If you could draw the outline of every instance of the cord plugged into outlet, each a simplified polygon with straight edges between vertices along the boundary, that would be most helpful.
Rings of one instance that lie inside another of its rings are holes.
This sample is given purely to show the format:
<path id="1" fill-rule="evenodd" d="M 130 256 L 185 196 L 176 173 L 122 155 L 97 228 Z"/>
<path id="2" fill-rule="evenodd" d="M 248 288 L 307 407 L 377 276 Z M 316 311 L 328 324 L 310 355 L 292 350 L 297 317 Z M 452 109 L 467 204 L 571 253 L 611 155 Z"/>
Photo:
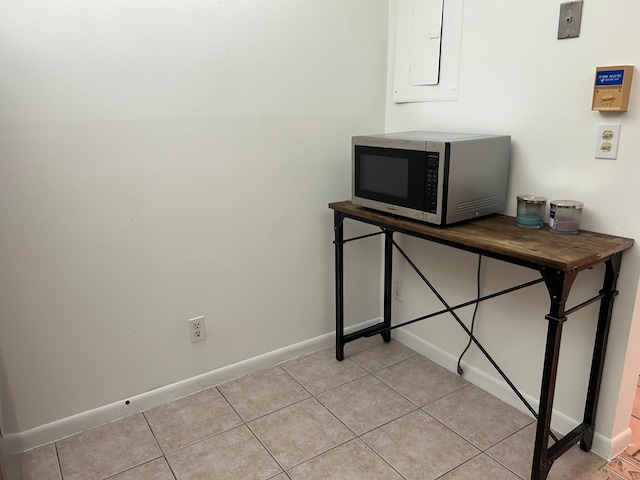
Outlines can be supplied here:
<path id="1" fill-rule="evenodd" d="M 188 320 L 189 331 L 191 343 L 202 341 L 206 339 L 206 333 L 205 320 L 204 316 L 200 316 Z"/>

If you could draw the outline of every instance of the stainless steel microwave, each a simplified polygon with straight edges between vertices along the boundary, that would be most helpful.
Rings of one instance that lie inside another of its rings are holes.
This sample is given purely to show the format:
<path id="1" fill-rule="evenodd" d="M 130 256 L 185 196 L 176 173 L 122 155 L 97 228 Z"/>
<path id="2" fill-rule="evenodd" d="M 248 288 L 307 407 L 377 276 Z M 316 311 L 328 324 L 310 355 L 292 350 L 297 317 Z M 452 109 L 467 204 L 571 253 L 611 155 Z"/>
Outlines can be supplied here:
<path id="1" fill-rule="evenodd" d="M 502 211 L 506 206 L 510 158 L 510 135 L 496 135 L 411 131 L 364 136 L 353 136 L 352 141 L 352 202 L 358 205 L 438 225 L 446 225 Z"/>

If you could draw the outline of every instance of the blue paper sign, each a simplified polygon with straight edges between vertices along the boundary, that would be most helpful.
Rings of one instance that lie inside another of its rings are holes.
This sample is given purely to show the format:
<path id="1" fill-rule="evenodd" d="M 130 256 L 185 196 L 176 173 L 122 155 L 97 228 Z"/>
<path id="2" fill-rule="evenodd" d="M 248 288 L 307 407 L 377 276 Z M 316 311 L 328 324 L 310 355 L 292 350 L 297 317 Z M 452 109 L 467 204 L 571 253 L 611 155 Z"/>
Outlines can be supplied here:
<path id="1" fill-rule="evenodd" d="M 605 86 L 622 85 L 624 76 L 624 70 L 609 70 L 605 71 L 598 71 L 596 77 L 596 86 Z"/>

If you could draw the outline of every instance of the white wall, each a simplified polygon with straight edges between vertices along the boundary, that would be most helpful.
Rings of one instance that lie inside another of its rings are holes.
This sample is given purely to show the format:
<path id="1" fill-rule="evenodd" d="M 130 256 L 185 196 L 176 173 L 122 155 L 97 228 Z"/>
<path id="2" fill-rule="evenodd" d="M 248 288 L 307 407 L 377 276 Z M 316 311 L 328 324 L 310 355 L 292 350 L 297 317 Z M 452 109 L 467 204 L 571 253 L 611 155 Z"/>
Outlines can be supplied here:
<path id="1" fill-rule="evenodd" d="M 194 1 L 146 0 L 87 2 L 78 0 L 29 2 L 6 0 L 0 4 L 0 265 L 0 388 L 4 434 L 19 433 L 332 331 L 333 327 L 333 223 L 326 203 L 350 197 L 350 136 L 384 129 L 388 5 L 385 0 L 282 0 L 267 2 L 254 0 Z M 354 290 L 365 301 L 347 306 L 354 322 L 378 316 L 378 265 L 373 265 L 370 294 Z M 205 314 L 208 336 L 206 342 L 190 345 L 186 319 Z"/>
<path id="2" fill-rule="evenodd" d="M 584 201 L 582 228 L 640 239 L 640 223 L 637 218 L 640 138 L 639 33 L 640 3 L 633 0 L 616 1 L 615 9 L 607 2 L 585 0 L 580 38 L 556 40 L 560 1 L 521 2 L 480 0 L 465 2 L 458 101 L 396 104 L 387 88 L 386 131 L 414 129 L 512 134 L 513 153 L 507 214 L 514 215 L 516 194 L 545 195 L 549 200 L 566 198 Z M 538 398 L 548 299 L 545 287 L 540 286 L 481 305 L 478 317 L 478 336 L 528 396 Z M 628 424 L 640 357 L 639 313 L 633 314 L 640 270 L 640 256 L 637 246 L 624 254 L 616 301 L 596 428 L 607 440 L 625 434 Z M 591 307 L 571 316 L 565 328 L 556 408 L 571 419 L 582 419 L 583 383 L 587 376 L 596 307 Z M 476 257 L 439 247 L 425 251 L 423 242 L 408 240 L 404 244 L 423 266 L 436 264 L 434 282 L 452 304 L 474 297 Z M 635 64 L 636 74 L 628 113 L 600 113 L 591 111 L 591 97 L 596 65 Z M 466 343 L 462 332 L 449 317 L 410 328 L 411 332 L 445 350 L 449 356 L 457 356 Z M 522 281 L 537 278 L 537 273 L 490 260 L 485 263 L 483 294 Z M 437 302 L 416 297 L 427 290 L 414 275 L 406 272 L 404 302 L 395 304 L 397 320 L 413 318 Z M 599 123 L 622 123 L 622 129 L 617 161 L 594 159 L 596 129 Z M 569 300 L 570 307 L 601 287 L 601 268 L 581 275 Z M 393 73 L 396 5 L 392 1 L 390 11 L 389 83 Z M 494 375 L 492 369 L 473 349 L 465 359 L 481 371 Z M 470 308 L 461 315 L 470 320 Z"/>

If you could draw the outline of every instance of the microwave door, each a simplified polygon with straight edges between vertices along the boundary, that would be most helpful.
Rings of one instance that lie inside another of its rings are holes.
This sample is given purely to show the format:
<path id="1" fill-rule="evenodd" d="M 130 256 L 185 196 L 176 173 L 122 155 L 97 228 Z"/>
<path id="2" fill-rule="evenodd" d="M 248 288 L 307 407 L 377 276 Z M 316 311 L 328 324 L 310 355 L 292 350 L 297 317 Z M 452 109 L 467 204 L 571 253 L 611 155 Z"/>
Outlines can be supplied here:
<path id="1" fill-rule="evenodd" d="M 356 146 L 354 154 L 354 200 L 361 205 L 418 219 L 423 219 L 425 195 L 426 152 L 409 150 L 389 149 L 376 147 Z"/>

